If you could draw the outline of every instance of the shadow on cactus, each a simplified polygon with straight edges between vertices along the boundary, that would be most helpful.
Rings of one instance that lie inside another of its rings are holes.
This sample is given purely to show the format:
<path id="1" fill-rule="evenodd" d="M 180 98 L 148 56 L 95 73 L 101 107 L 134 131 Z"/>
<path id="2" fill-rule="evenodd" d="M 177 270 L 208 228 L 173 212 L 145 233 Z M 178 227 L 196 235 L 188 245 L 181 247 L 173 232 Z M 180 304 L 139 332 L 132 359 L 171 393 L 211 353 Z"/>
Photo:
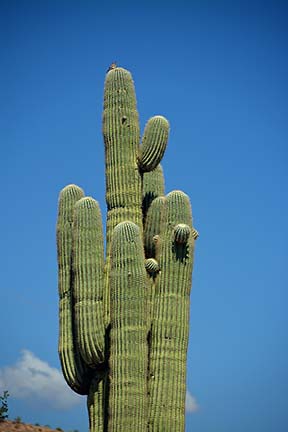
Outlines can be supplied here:
<path id="1" fill-rule="evenodd" d="M 116 67 L 109 70 L 106 76 L 104 95 L 103 132 L 105 149 L 107 220 L 106 228 L 106 258 L 104 258 L 104 239 L 101 213 L 97 201 L 90 197 L 85 197 L 82 189 L 75 185 L 68 185 L 60 192 L 57 227 L 58 268 L 59 280 L 59 353 L 64 376 L 69 386 L 79 394 L 88 396 L 87 402 L 91 432 L 120 431 L 185 431 L 186 362 L 189 327 L 189 298 L 191 287 L 195 235 L 189 198 L 182 191 L 174 191 L 165 196 L 163 172 L 160 163 L 166 148 L 169 134 L 169 123 L 163 116 L 149 118 L 140 143 L 139 123 L 133 79 L 130 73 L 122 68 Z"/>

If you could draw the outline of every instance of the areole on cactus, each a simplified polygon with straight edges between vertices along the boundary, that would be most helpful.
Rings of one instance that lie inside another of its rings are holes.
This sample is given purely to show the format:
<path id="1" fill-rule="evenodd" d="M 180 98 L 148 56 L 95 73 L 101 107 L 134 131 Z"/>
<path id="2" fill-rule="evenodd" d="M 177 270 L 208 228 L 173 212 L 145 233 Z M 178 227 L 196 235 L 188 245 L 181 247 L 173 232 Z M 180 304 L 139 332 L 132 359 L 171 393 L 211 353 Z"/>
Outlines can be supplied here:
<path id="1" fill-rule="evenodd" d="M 90 197 L 85 197 L 82 189 L 75 185 L 68 185 L 60 192 L 58 211 L 57 234 L 59 288 L 59 354 L 64 377 L 70 387 L 77 393 L 87 396 L 90 432 L 100 432 L 185 431 L 186 362 L 189 330 L 189 310 L 193 263 L 194 243 L 199 233 L 193 228 L 189 197 L 181 191 L 174 191 L 165 196 L 163 172 L 160 163 L 168 141 L 169 123 L 163 116 L 152 117 L 147 123 L 140 143 L 139 123 L 134 86 L 131 74 L 123 68 L 116 67 L 107 71 L 104 93 L 103 132 L 105 149 L 107 220 L 106 229 L 106 259 L 104 259 L 104 239 L 101 213 L 97 201 Z"/>

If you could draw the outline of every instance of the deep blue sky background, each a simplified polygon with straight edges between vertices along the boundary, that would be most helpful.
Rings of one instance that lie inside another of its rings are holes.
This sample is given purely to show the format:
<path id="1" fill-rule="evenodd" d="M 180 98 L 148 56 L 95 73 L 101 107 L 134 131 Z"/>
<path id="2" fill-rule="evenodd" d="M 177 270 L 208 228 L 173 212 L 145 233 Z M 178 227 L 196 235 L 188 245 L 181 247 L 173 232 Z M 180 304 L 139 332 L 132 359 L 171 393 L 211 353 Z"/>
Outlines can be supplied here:
<path id="1" fill-rule="evenodd" d="M 148 118 L 156 114 L 164 114 L 171 122 L 170 142 L 163 162 L 167 190 L 182 189 L 191 197 L 195 225 L 201 234 L 197 244 L 191 303 L 191 333 L 188 357 L 188 388 L 198 404 L 198 411 L 187 414 L 187 431 L 204 432 L 285 432 L 288 424 L 287 393 L 287 323 L 287 147 L 288 1 L 200 1 L 150 2 L 111 1 L 106 3 L 94 1 L 27 1 L 2 0 L 0 4 L 1 183 L 2 187 L 1 238 L 0 324 L 1 328 L 0 393 L 6 386 L 10 392 L 10 417 L 22 416 L 22 420 L 86 432 L 87 428 L 86 400 L 69 399 L 70 392 L 61 387 L 57 349 L 58 327 L 58 306 L 55 232 L 58 192 L 68 183 L 77 183 L 98 200 L 105 216 L 104 151 L 101 130 L 103 86 L 106 69 L 113 60 L 132 72 L 135 83 L 142 130 Z M 67 397 L 66 411 L 60 402 Z M 34 393 L 30 385 L 35 380 Z"/>

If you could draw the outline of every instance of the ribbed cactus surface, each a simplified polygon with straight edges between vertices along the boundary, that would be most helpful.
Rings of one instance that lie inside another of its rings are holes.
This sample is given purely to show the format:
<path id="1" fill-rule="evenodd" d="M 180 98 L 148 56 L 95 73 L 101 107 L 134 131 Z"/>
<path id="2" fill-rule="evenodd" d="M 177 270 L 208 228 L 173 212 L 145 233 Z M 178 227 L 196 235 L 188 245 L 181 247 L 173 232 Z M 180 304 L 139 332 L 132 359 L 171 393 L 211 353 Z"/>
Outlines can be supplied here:
<path id="1" fill-rule="evenodd" d="M 132 432 L 152 431 L 183 432 L 185 427 L 186 361 L 189 330 L 189 311 L 194 249 L 194 242 L 199 233 L 193 228 L 191 207 L 188 196 L 178 190 L 164 196 L 164 176 L 160 164 L 168 141 L 169 123 L 163 116 L 155 116 L 148 120 L 141 140 L 134 84 L 130 73 L 122 68 L 115 67 L 108 71 L 105 82 L 104 96 L 103 133 L 105 148 L 107 219 L 106 230 L 106 257 L 104 257 L 104 239 L 101 213 L 97 201 L 90 197 L 85 197 L 82 189 L 75 185 L 68 185 L 60 192 L 58 209 L 57 236 L 59 286 L 59 354 L 64 377 L 70 387 L 79 394 L 87 395 L 90 432 Z"/>

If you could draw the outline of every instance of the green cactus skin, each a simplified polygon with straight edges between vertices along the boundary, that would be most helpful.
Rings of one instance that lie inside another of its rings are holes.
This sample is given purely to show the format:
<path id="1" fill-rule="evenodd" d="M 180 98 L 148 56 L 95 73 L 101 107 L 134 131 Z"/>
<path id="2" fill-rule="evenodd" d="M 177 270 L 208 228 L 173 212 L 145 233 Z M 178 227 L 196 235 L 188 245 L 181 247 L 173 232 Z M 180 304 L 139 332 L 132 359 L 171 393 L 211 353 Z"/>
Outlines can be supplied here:
<path id="1" fill-rule="evenodd" d="M 169 122 L 162 116 L 152 117 L 146 125 L 140 147 L 139 124 L 134 85 L 131 74 L 123 68 L 115 67 L 107 72 L 104 91 L 103 131 L 105 147 L 107 217 L 106 232 L 106 258 L 104 262 L 104 244 L 100 209 L 98 204 L 93 198 L 85 197 L 82 189 L 75 185 L 69 185 L 60 192 L 58 208 L 57 237 L 59 284 L 59 354 L 64 377 L 70 387 L 79 394 L 87 395 L 90 432 L 122 432 L 126 431 L 183 432 L 185 428 L 186 360 L 189 329 L 189 299 L 193 265 L 194 243 L 199 234 L 192 225 L 192 217 L 189 199 L 182 191 L 173 191 L 165 197 L 163 170 L 159 164 L 166 148 L 169 132 Z"/>
<path id="2" fill-rule="evenodd" d="M 126 220 L 132 221 L 142 229 L 142 176 L 142 168 L 139 157 L 140 149 L 140 130 L 134 83 L 130 72 L 122 68 L 115 68 L 107 73 L 104 88 L 104 107 L 102 128 L 105 146 L 106 192 L 107 213 L 106 230 L 106 248 L 107 252 L 106 269 L 107 276 L 104 300 L 105 318 L 106 327 L 109 323 L 109 283 L 108 279 L 109 271 L 109 262 L 111 235 L 117 224 Z M 146 134 L 143 138 L 147 163 L 146 171 L 154 169 L 159 163 L 167 145 L 169 126 L 168 121 L 163 117 L 159 116 L 149 120 L 145 130 Z"/>
<path id="3" fill-rule="evenodd" d="M 100 209 L 98 204 L 93 198 L 85 197 L 79 200 L 76 204 L 74 210 L 73 249 L 74 299 L 74 304 L 76 340 L 82 357 L 86 364 L 92 368 L 93 366 L 104 362 L 104 337 L 105 333 L 103 307 L 104 271 L 104 242 L 102 228 L 102 221 Z"/>
<path id="4" fill-rule="evenodd" d="M 113 234 L 111 253 L 110 298 L 110 313 L 111 321 L 109 370 L 110 386 L 109 411 L 109 431 L 125 432 L 146 431 L 148 409 L 147 392 L 147 372 L 148 364 L 147 331 L 147 301 L 146 272 L 144 264 L 144 253 L 142 240 L 139 227 L 130 222 L 122 222 L 115 227 Z"/>
<path id="5" fill-rule="evenodd" d="M 159 248 L 159 238 L 156 239 L 155 236 L 159 235 L 162 226 L 165 220 L 166 214 L 166 200 L 164 196 L 159 196 L 153 200 L 149 209 L 145 220 L 144 231 L 144 240 L 145 254 L 147 258 L 154 258 L 158 255 L 156 249 Z"/>
<path id="6" fill-rule="evenodd" d="M 140 167 L 143 172 L 148 172 L 153 170 L 157 167 L 161 160 L 165 152 L 169 136 L 169 132 L 170 126 L 168 121 L 164 117 L 160 116 L 155 116 L 149 119 L 145 127 L 142 142 L 140 149 L 138 158 Z"/>
<path id="7" fill-rule="evenodd" d="M 141 227 L 142 221 L 141 203 L 142 201 L 141 176 L 138 166 L 137 156 L 140 139 L 140 132 L 134 84 L 130 73 L 124 69 L 117 68 L 107 73 L 104 90 L 103 134 L 105 146 L 106 184 L 107 220 L 107 249 L 108 251 L 113 230 L 118 223 L 122 221 L 129 220 Z"/>
<path id="8" fill-rule="evenodd" d="M 148 389 L 149 393 L 149 431 L 183 431 L 185 427 L 186 363 L 189 329 L 189 301 L 191 285 L 194 249 L 194 240 L 192 236 L 188 236 L 188 242 L 180 245 L 174 240 L 174 228 L 179 224 L 185 224 L 192 228 L 192 214 L 188 196 L 178 190 L 166 195 L 166 221 L 162 226 L 160 233 L 161 241 L 159 255 L 159 263 L 161 272 L 155 286 L 151 336 L 150 340 Z"/>
<path id="9" fill-rule="evenodd" d="M 108 387 L 108 375 L 106 371 L 103 372 L 95 373 L 94 377 L 91 380 L 87 400 L 87 404 L 89 419 L 89 429 L 91 432 L 106 431 L 108 430 L 108 419 L 105 415 L 108 410 L 107 405 L 108 399 L 108 395 L 107 391 Z"/>
<path id="10" fill-rule="evenodd" d="M 75 185 L 68 185 L 60 193 L 58 205 L 57 236 L 58 264 L 59 313 L 59 339 L 58 348 L 63 374 L 68 385 L 76 392 L 83 395 L 88 394 L 89 384 L 89 371 L 85 364 L 81 358 L 78 346 L 75 342 L 74 338 L 72 297 L 73 293 L 73 280 L 71 272 L 72 254 L 72 227 L 74 206 L 79 199 L 83 197 L 84 193 L 82 189 Z"/>

